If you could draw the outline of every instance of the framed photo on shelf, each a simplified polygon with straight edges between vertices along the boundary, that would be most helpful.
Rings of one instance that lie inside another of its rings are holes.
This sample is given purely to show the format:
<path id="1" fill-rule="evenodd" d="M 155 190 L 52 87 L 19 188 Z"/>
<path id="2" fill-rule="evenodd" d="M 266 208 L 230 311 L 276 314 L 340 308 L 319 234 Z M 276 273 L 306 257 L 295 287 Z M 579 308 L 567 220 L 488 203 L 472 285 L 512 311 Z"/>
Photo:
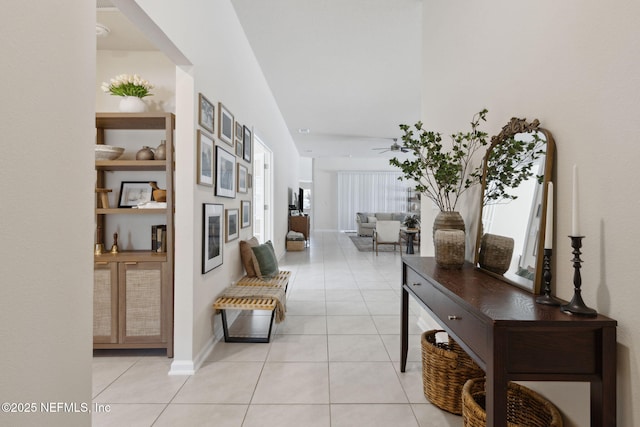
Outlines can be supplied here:
<path id="1" fill-rule="evenodd" d="M 243 145 L 242 141 L 236 141 L 236 148 L 235 153 L 237 157 L 242 159 L 243 157 Z"/>
<path id="2" fill-rule="evenodd" d="M 214 143 L 213 139 L 206 134 L 199 130 L 198 129 L 197 136 L 198 157 L 197 170 L 197 183 L 206 186 L 213 186 L 213 182 L 214 178 L 213 173 Z"/>
<path id="3" fill-rule="evenodd" d="M 236 208 L 232 209 L 226 209 L 225 213 L 226 215 L 226 236 L 225 243 L 236 239 L 239 237 L 239 209 Z"/>
<path id="4" fill-rule="evenodd" d="M 216 162 L 215 195 L 218 196 L 231 198 L 235 198 L 236 192 L 236 157 L 221 147 L 216 145 Z"/>
<path id="5" fill-rule="evenodd" d="M 252 138 L 251 140 L 252 135 L 250 129 L 244 125 L 243 130 L 243 159 L 251 164 L 252 148 Z"/>
<path id="6" fill-rule="evenodd" d="M 224 206 L 221 204 L 216 204 L 204 203 L 203 208 L 202 262 L 202 275 L 223 264 L 223 243 L 222 239 L 224 224 Z"/>
<path id="7" fill-rule="evenodd" d="M 236 121 L 235 124 L 235 136 L 236 140 L 242 141 L 243 137 L 243 125 Z"/>
<path id="8" fill-rule="evenodd" d="M 241 218 L 242 216 L 241 228 L 246 228 L 251 226 L 251 202 L 247 200 L 242 200 L 241 203 Z"/>
<path id="9" fill-rule="evenodd" d="M 150 186 L 149 181 L 123 181 L 121 184 L 118 208 L 131 208 L 143 203 L 150 202 L 152 199 L 152 194 L 153 188 Z"/>
<path id="10" fill-rule="evenodd" d="M 247 182 L 248 178 L 248 169 L 245 165 L 238 163 L 237 166 L 237 193 L 248 193 L 248 186 Z"/>
<path id="11" fill-rule="evenodd" d="M 202 93 L 199 93 L 199 112 L 198 119 L 199 125 L 208 131 L 213 134 L 214 132 L 214 121 L 215 113 L 214 104 L 209 101 Z"/>
<path id="12" fill-rule="evenodd" d="M 219 116 L 218 135 L 219 139 L 223 141 L 229 145 L 233 147 L 234 143 L 234 116 L 220 101 L 218 105 L 219 109 Z"/>

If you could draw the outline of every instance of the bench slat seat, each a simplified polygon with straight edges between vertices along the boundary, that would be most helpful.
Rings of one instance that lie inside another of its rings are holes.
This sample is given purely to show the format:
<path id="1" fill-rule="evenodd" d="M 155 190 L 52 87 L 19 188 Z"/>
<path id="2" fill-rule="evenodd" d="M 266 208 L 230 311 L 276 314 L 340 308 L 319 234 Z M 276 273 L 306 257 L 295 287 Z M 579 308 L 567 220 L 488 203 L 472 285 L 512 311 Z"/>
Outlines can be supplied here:
<path id="1" fill-rule="evenodd" d="M 221 313 L 225 342 L 236 342 L 269 343 L 278 302 L 277 298 L 256 296 L 248 297 L 241 297 L 239 296 L 231 297 L 223 295 L 217 298 L 213 304 L 213 308 Z M 272 312 L 270 322 L 269 330 L 266 337 L 236 336 L 231 336 L 229 333 L 225 309 L 247 310 L 267 310 Z M 291 274 L 291 271 L 280 271 L 277 275 L 272 278 L 265 280 L 255 277 L 243 276 L 233 287 L 252 287 L 281 288 L 286 292 Z"/>

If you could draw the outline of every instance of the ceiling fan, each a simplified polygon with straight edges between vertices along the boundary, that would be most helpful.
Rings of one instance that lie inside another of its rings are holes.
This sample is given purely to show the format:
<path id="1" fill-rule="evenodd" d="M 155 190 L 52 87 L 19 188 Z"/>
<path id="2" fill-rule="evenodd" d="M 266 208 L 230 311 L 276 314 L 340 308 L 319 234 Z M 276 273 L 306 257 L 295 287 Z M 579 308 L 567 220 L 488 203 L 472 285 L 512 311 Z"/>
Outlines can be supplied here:
<path id="1" fill-rule="evenodd" d="M 383 153 L 391 151 L 392 152 L 400 152 L 405 153 L 410 152 L 408 148 L 397 143 L 397 138 L 393 138 L 393 142 L 390 147 L 380 148 L 373 148 L 373 150 L 381 150 L 380 153 Z"/>

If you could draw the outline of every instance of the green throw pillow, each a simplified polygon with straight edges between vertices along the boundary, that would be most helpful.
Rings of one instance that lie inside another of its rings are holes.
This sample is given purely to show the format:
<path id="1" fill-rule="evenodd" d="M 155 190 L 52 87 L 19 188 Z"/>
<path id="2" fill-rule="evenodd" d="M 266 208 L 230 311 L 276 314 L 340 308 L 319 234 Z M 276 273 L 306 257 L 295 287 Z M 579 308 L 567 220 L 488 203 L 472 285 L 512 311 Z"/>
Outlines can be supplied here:
<path id="1" fill-rule="evenodd" d="M 279 270 L 277 258 L 273 247 L 271 241 L 268 241 L 263 244 L 251 247 L 258 265 L 259 271 L 256 268 L 256 275 L 262 279 L 274 277 L 278 274 Z"/>

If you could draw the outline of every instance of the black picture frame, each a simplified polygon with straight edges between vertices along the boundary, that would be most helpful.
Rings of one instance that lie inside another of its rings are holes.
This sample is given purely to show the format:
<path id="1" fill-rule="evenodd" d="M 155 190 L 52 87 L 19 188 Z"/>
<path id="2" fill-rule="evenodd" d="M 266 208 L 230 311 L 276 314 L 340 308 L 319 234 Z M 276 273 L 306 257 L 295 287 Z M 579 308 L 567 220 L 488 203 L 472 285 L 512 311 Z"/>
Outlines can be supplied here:
<path id="1" fill-rule="evenodd" d="M 122 181 L 121 183 L 119 197 L 118 208 L 132 208 L 139 205 L 153 200 L 152 193 L 153 189 L 150 185 L 150 181 Z"/>
<path id="2" fill-rule="evenodd" d="M 224 245 L 222 239 L 225 227 L 224 220 L 224 206 L 221 204 L 203 203 L 203 210 L 202 247 L 202 275 L 223 264 L 223 253 Z"/>
<path id="3" fill-rule="evenodd" d="M 252 132 L 247 126 L 243 126 L 243 159 L 249 163 L 251 163 L 252 153 Z"/>

